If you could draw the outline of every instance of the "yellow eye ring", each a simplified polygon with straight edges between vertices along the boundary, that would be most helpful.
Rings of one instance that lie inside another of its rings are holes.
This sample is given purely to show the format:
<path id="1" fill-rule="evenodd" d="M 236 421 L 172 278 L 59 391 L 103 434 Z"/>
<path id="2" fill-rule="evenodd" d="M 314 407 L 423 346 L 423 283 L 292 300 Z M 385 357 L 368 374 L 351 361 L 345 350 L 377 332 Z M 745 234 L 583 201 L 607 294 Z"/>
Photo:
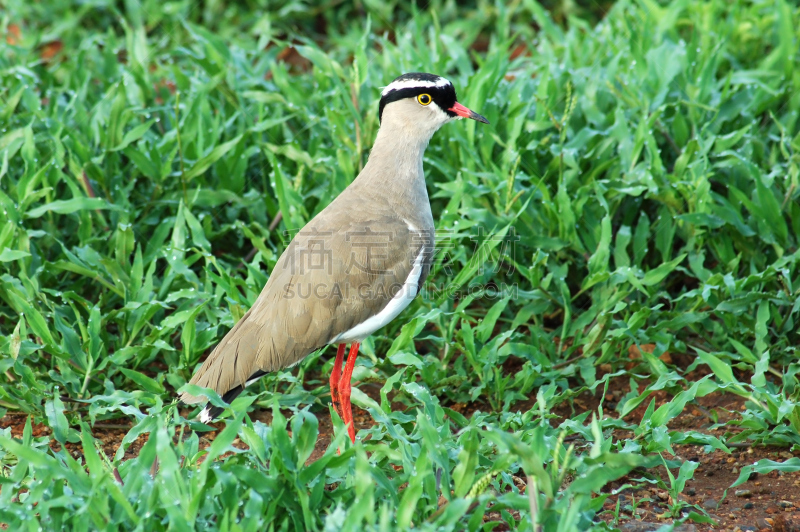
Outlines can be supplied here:
<path id="1" fill-rule="evenodd" d="M 417 96 L 417 100 L 421 105 L 425 106 L 429 105 L 432 101 L 432 99 L 430 95 L 426 93 L 424 93 Z"/>

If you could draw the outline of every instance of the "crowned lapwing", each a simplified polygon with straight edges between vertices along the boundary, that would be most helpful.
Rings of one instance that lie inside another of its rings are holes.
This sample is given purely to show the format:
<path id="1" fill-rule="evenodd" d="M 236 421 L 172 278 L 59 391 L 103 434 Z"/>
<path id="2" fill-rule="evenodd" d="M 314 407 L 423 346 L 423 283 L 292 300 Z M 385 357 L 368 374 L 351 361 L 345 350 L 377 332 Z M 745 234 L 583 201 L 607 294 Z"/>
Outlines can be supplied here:
<path id="1" fill-rule="evenodd" d="M 454 86 L 444 77 L 425 73 L 408 73 L 397 78 L 382 91 L 379 107 L 380 127 L 367 163 L 354 181 L 295 236 L 276 264 L 266 284 L 253 306 L 236 324 L 210 354 L 190 383 L 213 389 L 229 404 L 243 389 L 267 373 L 295 365 L 311 353 L 330 344 L 339 344 L 330 380 L 333 405 L 355 443 L 355 433 L 351 408 L 351 379 L 360 342 L 396 317 L 418 294 L 430 270 L 434 253 L 434 224 L 423 172 L 423 154 L 433 134 L 445 123 L 466 117 L 488 124 L 488 120 L 457 102 Z M 219 415 L 221 409 L 207 405 L 200 417 L 205 422 Z M 183 393 L 180 399 L 189 404 L 207 401 L 206 396 Z M 346 343 L 351 346 L 343 369 Z"/>

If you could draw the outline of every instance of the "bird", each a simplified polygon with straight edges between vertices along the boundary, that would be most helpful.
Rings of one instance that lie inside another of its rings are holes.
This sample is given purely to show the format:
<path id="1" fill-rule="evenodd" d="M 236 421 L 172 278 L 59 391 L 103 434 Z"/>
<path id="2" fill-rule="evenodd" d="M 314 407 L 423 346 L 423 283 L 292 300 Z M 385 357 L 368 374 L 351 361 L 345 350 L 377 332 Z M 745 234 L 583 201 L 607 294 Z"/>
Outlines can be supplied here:
<path id="1" fill-rule="evenodd" d="M 423 155 L 434 133 L 446 123 L 465 118 L 488 124 L 488 120 L 458 102 L 453 84 L 443 76 L 413 71 L 399 76 L 382 90 L 378 108 L 379 128 L 367 162 L 354 180 L 295 235 L 276 263 L 264 287 L 251 308 L 222 339 L 191 378 L 190 383 L 215 391 L 228 405 L 247 387 L 268 373 L 294 366 L 308 355 L 331 344 L 338 346 L 329 382 L 333 406 L 355 444 L 356 436 L 351 407 L 351 380 L 361 341 L 397 317 L 420 292 L 430 271 L 434 255 L 434 222 L 423 170 Z M 200 414 L 200 420 L 206 423 L 220 415 L 224 409 L 207 404 Z M 207 397 L 184 392 L 179 396 L 184 404 L 207 403 Z M 350 347 L 345 363 L 344 355 L 348 343 Z"/>

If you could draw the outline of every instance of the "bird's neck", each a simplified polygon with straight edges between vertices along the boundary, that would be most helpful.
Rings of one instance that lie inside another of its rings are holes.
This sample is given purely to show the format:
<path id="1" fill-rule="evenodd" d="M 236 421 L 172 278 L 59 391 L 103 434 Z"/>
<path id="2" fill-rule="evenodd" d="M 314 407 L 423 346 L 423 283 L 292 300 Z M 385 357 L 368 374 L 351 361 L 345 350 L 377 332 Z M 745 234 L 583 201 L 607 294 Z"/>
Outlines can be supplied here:
<path id="1" fill-rule="evenodd" d="M 434 131 L 429 132 L 411 129 L 408 124 L 393 124 L 385 122 L 379 130 L 367 163 L 353 185 L 367 187 L 388 198 L 393 203 L 423 207 L 430 210 L 422 163 L 424 152 Z"/>
<path id="2" fill-rule="evenodd" d="M 379 129 L 376 140 L 371 151 L 368 164 L 381 167 L 378 173 L 382 174 L 384 170 L 388 170 L 397 180 L 412 179 L 423 179 L 422 168 L 422 159 L 433 133 L 428 134 L 424 131 L 414 130 L 410 131 L 404 124 L 392 124 L 386 123 Z"/>

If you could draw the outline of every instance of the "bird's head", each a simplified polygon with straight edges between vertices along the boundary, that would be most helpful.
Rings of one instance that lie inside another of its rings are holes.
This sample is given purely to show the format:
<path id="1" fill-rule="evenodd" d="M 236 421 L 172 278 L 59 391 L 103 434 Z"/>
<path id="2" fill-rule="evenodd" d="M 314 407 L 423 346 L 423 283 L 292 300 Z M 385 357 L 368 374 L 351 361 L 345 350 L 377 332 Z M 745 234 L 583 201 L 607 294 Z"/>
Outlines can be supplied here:
<path id="1" fill-rule="evenodd" d="M 379 108 L 379 119 L 381 123 L 391 123 L 425 130 L 434 131 L 449 121 L 464 118 L 470 118 L 483 123 L 489 123 L 487 119 L 464 106 L 457 101 L 455 89 L 450 81 L 440 76 L 427 73 L 407 73 L 398 77 L 382 90 Z"/>

